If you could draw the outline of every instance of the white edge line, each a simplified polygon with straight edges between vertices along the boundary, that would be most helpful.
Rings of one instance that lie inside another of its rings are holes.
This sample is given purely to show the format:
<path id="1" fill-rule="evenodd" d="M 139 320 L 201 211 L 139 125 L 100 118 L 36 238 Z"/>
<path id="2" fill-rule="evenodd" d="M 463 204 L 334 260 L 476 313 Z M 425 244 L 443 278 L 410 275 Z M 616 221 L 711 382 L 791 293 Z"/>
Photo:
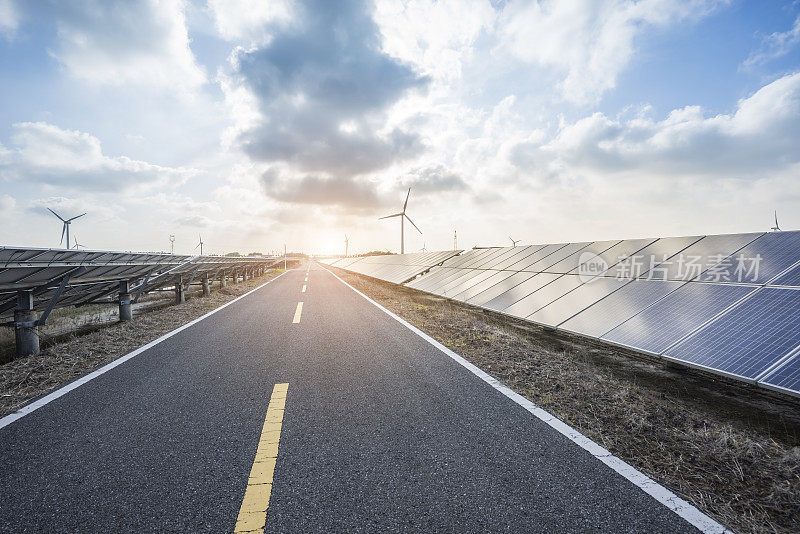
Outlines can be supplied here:
<path id="1" fill-rule="evenodd" d="M 289 270 L 228 302 L 158 338 L 143 346 L 127 354 L 118 358 L 82 377 L 54 391 L 43 397 L 24 406 L 17 411 L 0 419 L 0 429 L 5 427 L 86 383 L 118 366 L 154 346 L 212 315 L 243 298 L 255 292 L 286 274 Z"/>
<path id="2" fill-rule="evenodd" d="M 355 292 L 415 333 L 523 408 L 599 460 L 702 532 L 709 534 L 734 534 L 718 522 L 649 477 L 570 426 L 505 385 L 416 327 L 356 289 L 326 268 L 331 274 Z"/>

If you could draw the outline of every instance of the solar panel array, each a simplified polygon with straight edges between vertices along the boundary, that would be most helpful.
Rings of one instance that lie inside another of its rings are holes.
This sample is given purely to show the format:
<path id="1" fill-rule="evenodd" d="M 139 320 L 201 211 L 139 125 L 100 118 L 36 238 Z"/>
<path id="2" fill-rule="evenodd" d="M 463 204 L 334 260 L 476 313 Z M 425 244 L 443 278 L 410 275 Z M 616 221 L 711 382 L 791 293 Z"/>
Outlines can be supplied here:
<path id="1" fill-rule="evenodd" d="M 328 262 L 322 262 L 333 266 L 390 282 L 401 284 L 410 280 L 427 271 L 431 268 L 459 254 L 460 250 L 428 252 L 395 255 L 383 255 L 350 257 L 342 258 Z"/>
<path id="2" fill-rule="evenodd" d="M 12 316 L 19 291 L 32 291 L 36 308 L 48 305 L 66 277 L 67 282 L 55 305 L 59 307 L 97 302 L 118 292 L 119 281 L 128 281 L 134 284 L 140 284 L 147 279 L 145 289 L 149 291 L 173 284 L 180 275 L 183 283 L 222 273 L 230 274 L 230 270 L 271 266 L 277 260 L 272 258 L 249 257 L 190 256 L 154 253 L 141 253 L 83 250 L 0 247 L 0 317 Z"/>
<path id="3" fill-rule="evenodd" d="M 407 286 L 544 325 L 610 342 L 688 365 L 800 396 L 800 231 L 567 243 L 474 249 L 450 258 L 407 284 Z M 350 265 L 338 265 L 353 270 Z"/>

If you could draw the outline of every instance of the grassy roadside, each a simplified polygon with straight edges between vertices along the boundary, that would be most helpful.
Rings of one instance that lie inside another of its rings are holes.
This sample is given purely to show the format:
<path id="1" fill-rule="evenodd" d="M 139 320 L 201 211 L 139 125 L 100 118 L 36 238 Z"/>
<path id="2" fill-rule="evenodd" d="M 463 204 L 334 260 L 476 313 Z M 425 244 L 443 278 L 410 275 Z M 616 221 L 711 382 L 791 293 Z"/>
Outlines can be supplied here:
<path id="1" fill-rule="evenodd" d="M 224 288 L 213 287 L 210 297 L 201 297 L 201 290 L 187 292 L 185 304 L 172 305 L 135 310 L 133 321 L 125 323 L 114 323 L 94 329 L 87 333 L 75 333 L 46 347 L 37 355 L 19 359 L 0 365 L 0 416 L 12 413 L 30 401 L 43 395 L 106 364 L 195 319 L 274 278 L 282 273 L 283 269 L 274 269 L 259 277 L 237 284 L 229 284 Z"/>
<path id="2" fill-rule="evenodd" d="M 697 506 L 701 510 L 738 532 L 800 533 L 800 404 L 793 400 L 767 396 L 721 379 L 642 358 L 637 354 L 543 328 L 449 300 L 338 269 L 332 269 L 344 280 L 525 396 Z"/>

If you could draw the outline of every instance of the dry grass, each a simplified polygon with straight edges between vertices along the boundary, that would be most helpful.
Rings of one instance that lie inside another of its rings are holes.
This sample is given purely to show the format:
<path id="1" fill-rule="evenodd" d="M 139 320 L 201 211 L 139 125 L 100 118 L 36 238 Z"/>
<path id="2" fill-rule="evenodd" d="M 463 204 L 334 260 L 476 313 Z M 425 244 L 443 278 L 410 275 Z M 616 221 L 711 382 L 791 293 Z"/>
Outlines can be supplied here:
<path id="1" fill-rule="evenodd" d="M 282 269 L 275 269 L 260 277 L 212 291 L 210 297 L 200 297 L 201 291 L 188 292 L 185 304 L 164 306 L 164 300 L 157 294 L 150 297 L 148 306 L 135 309 L 133 321 L 125 323 L 116 322 L 87 333 L 74 332 L 63 339 L 46 347 L 37 355 L 19 359 L 0 365 L 0 415 L 11 413 L 30 401 L 115 359 L 218 307 L 282 273 Z M 66 324 L 84 325 L 96 317 L 96 310 L 89 310 L 85 317 L 73 312 L 60 314 L 69 320 L 55 320 L 53 328 L 66 328 Z"/>
<path id="2" fill-rule="evenodd" d="M 511 387 L 736 531 L 793 533 L 800 531 L 800 406 L 797 402 L 750 389 L 722 379 L 644 359 L 634 353 L 515 320 L 455 302 L 336 269 L 337 275 Z"/>

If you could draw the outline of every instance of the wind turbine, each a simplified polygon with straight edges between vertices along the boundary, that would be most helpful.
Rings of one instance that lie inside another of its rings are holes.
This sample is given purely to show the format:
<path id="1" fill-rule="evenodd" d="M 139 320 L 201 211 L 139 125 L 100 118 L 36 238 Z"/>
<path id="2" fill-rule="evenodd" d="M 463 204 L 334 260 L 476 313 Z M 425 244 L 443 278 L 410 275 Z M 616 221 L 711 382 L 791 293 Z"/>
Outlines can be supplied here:
<path id="1" fill-rule="evenodd" d="M 77 216 L 67 219 L 66 220 L 63 218 L 53 210 L 48 207 L 47 209 L 63 222 L 62 233 L 61 237 L 60 244 L 63 243 L 65 234 L 66 232 L 67 244 L 67 248 L 70 248 L 69 230 L 69 226 L 73 220 L 74 220 L 87 214 L 85 213 L 81 214 Z"/>
<path id="2" fill-rule="evenodd" d="M 423 246 L 421 250 L 423 252 L 427 252 L 426 243 L 425 241 L 423 244 Z"/>
<path id="3" fill-rule="evenodd" d="M 770 229 L 777 232 L 782 230 L 779 227 L 777 215 L 777 211 L 775 211 L 775 226 Z"/>
<path id="4" fill-rule="evenodd" d="M 406 210 L 410 194 L 411 188 L 409 187 L 406 200 L 405 200 L 403 208 L 401 212 L 379 218 L 379 220 L 384 219 L 395 217 L 400 217 L 401 225 L 401 249 L 400 253 L 403 254 L 404 252 L 404 220 L 408 219 L 411 224 L 422 234 L 421 230 L 417 227 L 415 223 L 406 215 Z"/>
<path id="5" fill-rule="evenodd" d="M 345 257 L 348 257 L 349 239 L 349 238 L 346 233 L 345 236 L 345 242 L 346 248 L 345 253 Z"/>
<path id="6" fill-rule="evenodd" d="M 172 235 L 172 233 L 169 237 L 170 245 L 171 249 L 170 254 L 174 254 L 174 249 L 175 235 Z"/>
<path id="7" fill-rule="evenodd" d="M 79 243 L 76 236 L 73 235 L 74 245 L 74 249 L 78 250 L 82 247 L 85 248 L 85 246 Z"/>
<path id="8" fill-rule="evenodd" d="M 509 239 L 511 240 L 513 248 L 514 247 L 516 247 L 516 244 L 522 240 L 515 240 L 511 237 L 509 235 Z"/>
<path id="9" fill-rule="evenodd" d="M 200 234 L 198 234 L 199 236 L 199 242 L 195 249 L 200 248 L 200 256 L 204 255 L 203 254 L 203 244 L 202 238 Z"/>

